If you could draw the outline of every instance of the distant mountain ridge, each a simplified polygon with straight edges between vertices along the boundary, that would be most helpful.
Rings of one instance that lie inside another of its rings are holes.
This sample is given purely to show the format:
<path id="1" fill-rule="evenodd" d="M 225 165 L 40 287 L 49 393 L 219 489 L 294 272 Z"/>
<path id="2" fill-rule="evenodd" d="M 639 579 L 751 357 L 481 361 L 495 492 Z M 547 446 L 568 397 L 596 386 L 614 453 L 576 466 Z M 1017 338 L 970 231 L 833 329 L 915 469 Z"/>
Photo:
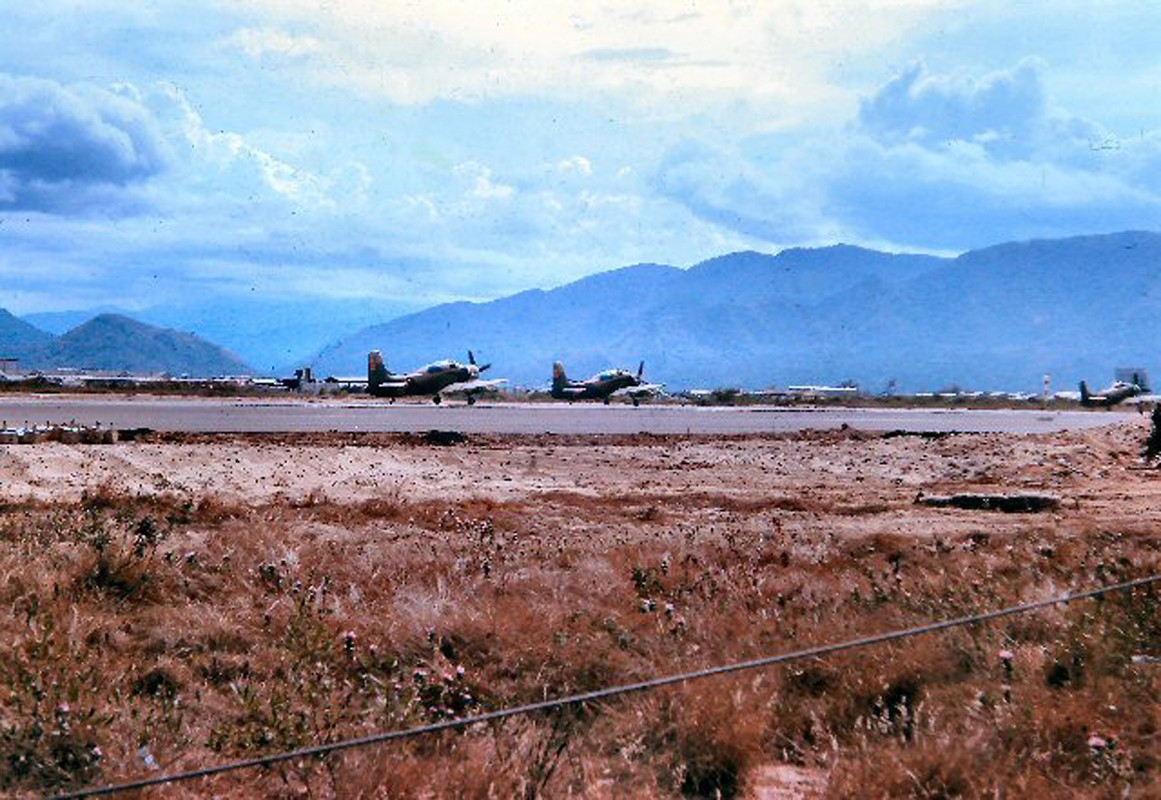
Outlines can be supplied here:
<path id="1" fill-rule="evenodd" d="M 134 310 L 106 306 L 98 309 L 32 313 L 22 316 L 23 320 L 44 331 L 61 335 L 101 313 L 120 314 L 150 325 L 193 333 L 205 340 L 224 347 L 261 372 L 287 373 L 340 335 L 336 323 L 351 331 L 418 310 L 421 306 L 406 300 L 387 300 L 343 298 L 296 299 L 249 297 L 206 297 L 194 296 L 177 303 L 170 303 Z"/>
<path id="2" fill-rule="evenodd" d="M 0 309 L 0 358 L 15 359 L 23 363 L 27 363 L 38 360 L 54 339 L 52 335 L 14 316 L 4 309 Z"/>
<path id="3" fill-rule="evenodd" d="M 165 373 L 203 377 L 250 374 L 253 370 L 235 355 L 192 334 L 152 326 L 118 314 L 101 314 L 57 337 L 16 319 L 18 326 L 8 322 L 16 318 L 0 309 L 0 354 L 18 358 L 23 369 L 44 369 L 62 367 L 146 374 Z"/>
<path id="4" fill-rule="evenodd" d="M 1000 244 L 949 258 L 881 252 L 847 245 L 788 249 L 774 255 L 748 251 L 723 255 L 685 269 L 648 263 L 602 272 L 550 290 L 532 289 L 485 303 L 453 302 L 359 329 L 304 360 L 320 375 L 365 375 L 367 351 L 381 349 L 391 369 L 406 370 L 443 357 L 464 359 L 469 348 L 494 366 L 488 377 L 506 377 L 514 384 L 539 388 L 548 384 L 553 360 L 563 360 L 571 376 L 583 377 L 609 366 L 634 367 L 644 359 L 647 379 L 666 383 L 671 389 L 727 387 L 755 388 L 854 381 L 873 392 L 892 384 L 904 391 L 962 388 L 1038 390 L 1047 372 L 1056 388 L 1073 388 L 1080 378 L 1103 384 L 1119 365 L 1161 369 L 1154 361 L 1161 336 L 1161 234 L 1132 232 Z M 240 358 L 199 336 L 141 323 L 121 314 L 102 314 L 56 337 L 0 310 L 0 357 L 18 358 L 24 367 L 58 366 L 207 376 L 253 372 Z M 327 302 L 312 310 L 303 305 L 256 301 L 254 319 L 244 319 L 243 307 L 223 306 L 222 319 L 207 320 L 213 302 L 189 310 L 209 328 L 244 343 L 253 338 L 271 339 L 260 352 L 272 358 L 318 336 Z M 353 301 L 327 323 L 333 331 L 348 320 L 352 327 L 375 312 L 372 301 Z M 294 320 L 310 316 L 306 338 L 293 341 Z M 70 321 L 67 315 L 44 316 L 58 326 Z M 379 308 L 404 307 L 401 300 Z M 278 309 L 269 320 L 263 309 Z"/>
<path id="5" fill-rule="evenodd" d="M 553 360 L 563 360 L 571 375 L 583 376 L 610 365 L 633 367 L 643 358 L 648 378 L 676 388 L 731 386 L 751 388 L 855 381 L 873 392 L 891 383 L 907 390 L 934 390 L 951 386 L 1038 390 L 1046 373 L 1070 389 L 1083 376 L 1095 383 L 1110 377 L 1115 366 L 1150 366 L 1161 331 L 1161 235 L 1146 231 L 1001 244 L 952 258 L 890 254 L 844 245 L 815 249 L 788 249 L 776 255 L 745 252 L 717 257 L 685 269 L 647 263 L 601 273 L 552 290 L 532 290 L 485 303 L 450 303 L 364 329 L 322 350 L 312 362 L 317 374 L 349 374 L 364 370 L 367 350 L 381 349 L 392 368 L 407 369 L 440 357 L 462 357 L 468 348 L 495 365 L 494 374 L 531 387 L 547 384 Z"/>

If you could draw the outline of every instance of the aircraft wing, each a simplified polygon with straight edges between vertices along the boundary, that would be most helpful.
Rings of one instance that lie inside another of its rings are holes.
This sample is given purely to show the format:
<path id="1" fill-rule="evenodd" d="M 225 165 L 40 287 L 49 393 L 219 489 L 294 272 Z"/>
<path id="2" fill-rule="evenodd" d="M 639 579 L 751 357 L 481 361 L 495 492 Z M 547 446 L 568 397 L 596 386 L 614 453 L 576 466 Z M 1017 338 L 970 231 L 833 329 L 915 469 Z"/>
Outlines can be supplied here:
<path id="1" fill-rule="evenodd" d="M 638 397 L 653 396 L 660 394 L 664 389 L 664 384 L 641 384 L 636 386 L 626 387 L 612 392 L 610 396 L 616 397 L 619 396 Z"/>
<path id="2" fill-rule="evenodd" d="M 1155 394 L 1141 394 L 1128 398 L 1128 402 L 1134 404 L 1154 404 L 1161 403 L 1161 395 Z"/>
<path id="3" fill-rule="evenodd" d="M 507 383 L 507 379 L 492 379 L 488 380 L 478 380 L 462 382 L 449 385 L 440 390 L 439 394 L 472 394 L 481 392 L 494 391 L 501 385 Z"/>

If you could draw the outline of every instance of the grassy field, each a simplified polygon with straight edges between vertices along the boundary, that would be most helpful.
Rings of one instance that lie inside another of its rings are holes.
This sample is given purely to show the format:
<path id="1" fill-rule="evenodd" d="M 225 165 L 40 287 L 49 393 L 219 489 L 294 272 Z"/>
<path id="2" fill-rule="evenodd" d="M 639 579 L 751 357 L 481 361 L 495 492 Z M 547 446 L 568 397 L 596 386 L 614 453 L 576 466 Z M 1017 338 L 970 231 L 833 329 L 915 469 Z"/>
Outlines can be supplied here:
<path id="1" fill-rule="evenodd" d="M 657 676 L 785 652 L 1034 600 L 1161 572 L 1154 472 L 1136 469 L 1140 428 L 1043 437 L 878 437 L 855 432 L 729 440 L 486 440 L 442 448 L 403 438 L 279 441 L 280 458 L 310 457 L 317 470 L 279 493 L 213 488 L 271 452 L 260 437 L 124 444 L 103 450 L 159 463 L 198 451 L 219 471 L 198 484 L 173 478 L 152 488 L 89 466 L 62 467 L 73 490 L 9 493 L 0 509 L 0 771 L 0 789 L 29 796 L 129 780 L 436 721 Z M 1151 587 L 972 627 L 588 705 L 152 790 L 157 797 L 943 797 L 1145 797 L 1161 795 L 1161 588 Z M 1030 514 L 935 509 L 913 502 L 918 491 L 1049 491 L 1063 500 L 1055 512 Z M 326 478 L 353 458 L 396 459 L 455 473 L 455 491 L 435 490 L 410 471 L 339 492 Z M 56 443 L 0 451 L 0 468 L 26 476 L 40 460 L 77 457 Z M 503 493 L 489 487 L 514 475 L 518 485 Z"/>

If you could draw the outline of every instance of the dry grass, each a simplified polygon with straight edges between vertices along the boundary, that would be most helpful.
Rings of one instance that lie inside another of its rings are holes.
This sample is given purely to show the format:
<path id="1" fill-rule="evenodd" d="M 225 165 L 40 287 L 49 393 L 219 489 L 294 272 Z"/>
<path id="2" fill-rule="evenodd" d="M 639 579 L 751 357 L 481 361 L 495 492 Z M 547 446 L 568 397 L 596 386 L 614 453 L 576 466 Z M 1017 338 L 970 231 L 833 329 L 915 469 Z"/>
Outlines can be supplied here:
<path id="1" fill-rule="evenodd" d="M 9 502 L 0 511 L 0 633 L 8 646 L 0 656 L 0 789 L 19 796 L 114 782 L 414 725 L 659 675 L 777 653 L 997 607 L 1158 571 L 1161 535 L 1138 515 L 1096 517 L 1084 510 L 1002 519 L 950 511 L 955 524 L 921 535 L 910 532 L 943 514 L 909 504 L 910 489 L 868 491 L 827 478 L 814 486 L 672 492 L 654 487 L 529 492 L 518 498 L 430 502 L 392 491 L 369 498 L 335 498 L 322 491 L 264 501 L 215 494 L 129 493 L 103 483 L 73 502 Z M 1161 588 L 1151 588 L 974 628 L 420 739 L 182 785 L 164 796 L 342 797 L 742 796 L 758 794 L 764 765 L 791 764 L 818 771 L 829 797 L 1147 796 L 1160 791 L 1161 667 L 1132 657 L 1161 654 Z M 880 438 L 803 437 L 801 452 L 855 459 Z M 970 437 L 907 443 L 910 448 L 972 448 Z M 1103 486 L 1085 484 L 1097 504 Z M 388 440 L 369 447 L 411 446 Z"/>

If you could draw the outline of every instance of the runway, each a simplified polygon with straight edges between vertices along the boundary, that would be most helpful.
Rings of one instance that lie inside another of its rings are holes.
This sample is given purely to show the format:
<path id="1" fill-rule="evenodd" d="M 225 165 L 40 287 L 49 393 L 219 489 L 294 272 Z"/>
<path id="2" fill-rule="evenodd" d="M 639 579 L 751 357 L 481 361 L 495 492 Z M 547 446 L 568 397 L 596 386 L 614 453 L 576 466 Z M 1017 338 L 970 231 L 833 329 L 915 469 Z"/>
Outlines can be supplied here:
<path id="1" fill-rule="evenodd" d="M 1129 412 L 1031 409 L 1007 410 L 799 407 L 708 407 L 673 405 L 620 405 L 549 403 L 478 403 L 473 406 L 326 398 L 223 398 L 43 394 L 0 397 L 0 418 L 6 426 L 74 423 L 119 428 L 147 428 L 159 431 L 244 433 L 279 432 L 419 432 L 442 430 L 481 434 L 715 434 L 722 435 L 780 433 L 848 427 L 869 431 L 1042 433 L 1098 427 L 1133 420 Z"/>

